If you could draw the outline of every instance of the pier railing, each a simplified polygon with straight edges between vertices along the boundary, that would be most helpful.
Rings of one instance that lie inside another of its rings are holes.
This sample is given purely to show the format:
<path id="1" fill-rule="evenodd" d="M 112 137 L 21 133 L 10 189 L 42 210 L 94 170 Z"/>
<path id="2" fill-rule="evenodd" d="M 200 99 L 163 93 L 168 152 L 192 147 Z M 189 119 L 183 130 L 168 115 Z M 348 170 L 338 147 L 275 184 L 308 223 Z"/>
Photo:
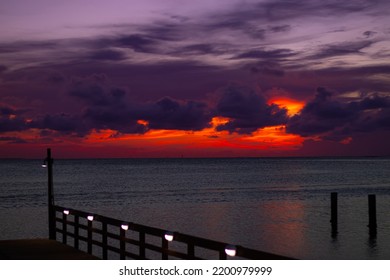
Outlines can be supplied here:
<path id="1" fill-rule="evenodd" d="M 60 241 L 75 248 L 104 259 L 109 259 L 111 255 L 117 255 L 121 259 L 208 259 L 225 259 L 229 258 L 250 259 L 265 259 L 269 260 L 280 259 L 290 259 L 282 256 L 216 241 L 180 233 L 120 220 L 60 206 L 53 206 L 55 213 L 55 238 Z"/>

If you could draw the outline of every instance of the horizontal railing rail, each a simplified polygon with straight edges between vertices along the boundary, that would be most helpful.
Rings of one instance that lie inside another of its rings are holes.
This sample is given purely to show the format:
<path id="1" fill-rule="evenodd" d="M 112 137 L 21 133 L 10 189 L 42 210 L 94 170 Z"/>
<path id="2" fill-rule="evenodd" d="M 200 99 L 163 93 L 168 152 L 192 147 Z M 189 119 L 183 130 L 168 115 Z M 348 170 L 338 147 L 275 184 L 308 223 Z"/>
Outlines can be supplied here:
<path id="1" fill-rule="evenodd" d="M 264 259 L 271 260 L 292 259 L 287 257 L 279 255 L 251 249 L 241 246 L 237 246 L 222 242 L 207 239 L 180 233 L 134 223 L 90 213 L 74 209 L 57 206 L 53 206 L 55 213 L 55 233 L 62 234 L 62 243 L 70 245 L 80 250 L 84 249 L 88 253 L 96 256 L 95 247 L 100 248 L 101 259 L 109 259 L 109 252 L 118 254 L 120 259 L 145 259 L 156 258 L 147 255 L 153 254 L 164 260 L 171 258 L 178 259 L 205 259 L 206 252 L 199 252 L 205 250 L 209 253 L 214 253 L 217 259 L 225 259 L 233 257 L 247 259 Z M 80 241 L 84 244 L 83 249 L 80 245 Z M 73 244 L 70 244 L 70 239 L 73 239 Z"/>

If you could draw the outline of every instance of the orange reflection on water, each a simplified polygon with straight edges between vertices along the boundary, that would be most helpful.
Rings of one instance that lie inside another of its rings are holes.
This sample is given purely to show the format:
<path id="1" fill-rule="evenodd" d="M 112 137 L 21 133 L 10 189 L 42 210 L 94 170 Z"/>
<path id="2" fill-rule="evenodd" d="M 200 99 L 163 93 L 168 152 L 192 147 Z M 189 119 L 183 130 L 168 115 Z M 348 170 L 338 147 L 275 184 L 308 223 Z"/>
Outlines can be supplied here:
<path id="1" fill-rule="evenodd" d="M 261 215 L 266 216 L 267 220 L 272 221 L 262 227 L 263 236 L 264 240 L 267 240 L 267 247 L 273 252 L 288 256 L 296 256 L 298 252 L 304 250 L 305 244 L 305 236 L 304 232 L 305 228 L 305 207 L 303 203 L 296 200 L 293 201 L 283 200 L 262 202 L 258 209 Z"/>

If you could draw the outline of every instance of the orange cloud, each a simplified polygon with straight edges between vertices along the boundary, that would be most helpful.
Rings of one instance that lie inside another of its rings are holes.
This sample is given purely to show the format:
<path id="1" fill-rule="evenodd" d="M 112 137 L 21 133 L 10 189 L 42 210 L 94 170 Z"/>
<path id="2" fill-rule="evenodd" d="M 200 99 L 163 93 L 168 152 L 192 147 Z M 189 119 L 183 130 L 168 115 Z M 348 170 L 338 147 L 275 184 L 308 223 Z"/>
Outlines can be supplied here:
<path id="1" fill-rule="evenodd" d="M 193 155 L 201 153 L 204 157 L 208 152 L 228 151 L 233 153 L 237 153 L 241 150 L 265 151 L 270 150 L 281 150 L 281 151 L 298 149 L 302 144 L 303 138 L 295 135 L 287 134 L 284 126 L 267 127 L 259 130 L 251 135 L 230 134 L 226 131 L 216 131 L 215 128 L 219 125 L 228 122 L 229 118 L 214 117 L 211 122 L 212 127 L 197 131 L 167 130 L 151 130 L 144 134 L 135 135 L 133 134 L 120 135 L 115 130 L 109 130 L 93 131 L 84 142 L 90 145 L 101 144 L 137 148 L 146 149 L 150 151 L 155 151 L 158 155 L 163 151 L 168 154 L 172 151 L 182 154 L 191 154 Z M 229 154 L 224 155 L 229 157 Z"/>
<path id="2" fill-rule="evenodd" d="M 123 134 L 111 129 L 99 130 L 92 130 L 86 137 L 63 135 L 47 129 L 47 136 L 43 136 L 40 129 L 31 129 L 21 132 L 14 132 L 5 134 L 10 138 L 26 140 L 26 145 L 49 146 L 57 149 L 67 150 L 66 157 L 70 157 L 69 151 L 73 148 L 77 155 L 91 157 L 94 152 L 98 156 L 110 156 L 110 151 L 113 157 L 175 157 L 183 155 L 190 157 L 239 156 L 260 156 L 269 152 L 291 151 L 299 149 L 304 141 L 302 137 L 286 133 L 284 126 L 275 126 L 262 128 L 249 135 L 245 134 L 230 133 L 226 131 L 217 131 L 216 127 L 231 121 L 225 117 L 213 117 L 209 127 L 199 131 L 152 129 L 143 134 Z M 285 98 L 277 98 L 269 101 L 289 110 L 289 114 L 295 114 L 303 107 L 303 103 Z M 137 120 L 138 124 L 147 126 L 148 122 L 144 120 Z"/>
<path id="3" fill-rule="evenodd" d="M 305 103 L 301 101 L 299 101 L 284 97 L 276 97 L 269 100 L 268 99 L 268 104 L 272 104 L 272 103 L 277 105 L 288 110 L 288 115 L 291 116 L 295 115 L 296 114 L 304 107 Z"/>

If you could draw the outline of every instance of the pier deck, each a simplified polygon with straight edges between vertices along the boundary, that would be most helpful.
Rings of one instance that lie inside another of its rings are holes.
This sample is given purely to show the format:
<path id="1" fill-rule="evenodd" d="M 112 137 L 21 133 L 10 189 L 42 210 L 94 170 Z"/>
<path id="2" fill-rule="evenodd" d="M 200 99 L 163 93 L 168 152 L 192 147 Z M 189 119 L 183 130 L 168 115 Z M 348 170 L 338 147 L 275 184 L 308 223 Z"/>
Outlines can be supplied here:
<path id="1" fill-rule="evenodd" d="M 56 241 L 47 239 L 22 239 L 20 240 L 4 240 L 0 241 L 0 259 L 3 260 L 97 260 L 98 258 L 69 246 L 68 246 Z"/>

